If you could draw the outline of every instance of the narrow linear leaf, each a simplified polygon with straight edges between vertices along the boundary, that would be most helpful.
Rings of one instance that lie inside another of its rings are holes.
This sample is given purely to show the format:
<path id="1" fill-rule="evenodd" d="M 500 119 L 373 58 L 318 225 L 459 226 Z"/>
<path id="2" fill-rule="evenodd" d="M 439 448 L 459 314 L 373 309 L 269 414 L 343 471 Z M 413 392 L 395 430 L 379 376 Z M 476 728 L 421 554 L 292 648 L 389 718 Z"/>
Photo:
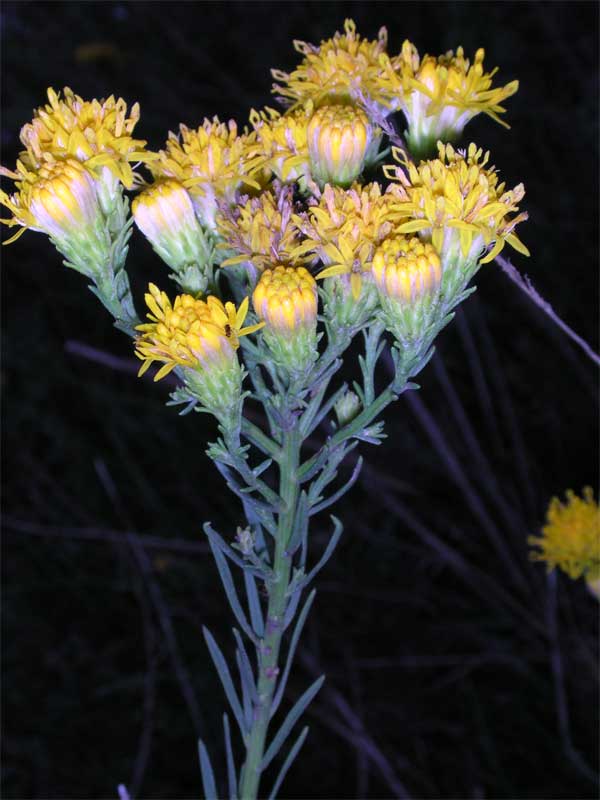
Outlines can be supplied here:
<path id="1" fill-rule="evenodd" d="M 231 735 L 228 715 L 224 712 L 223 717 L 224 736 L 227 765 L 229 800 L 236 800 L 237 794 L 235 765 L 231 740 Z"/>
<path id="2" fill-rule="evenodd" d="M 244 720 L 245 729 L 250 731 L 252 719 L 252 708 L 250 698 L 250 693 L 243 667 L 239 650 L 236 650 L 235 656 L 241 683 L 242 691 L 242 700 Z"/>
<path id="3" fill-rule="evenodd" d="M 259 596 L 253 575 L 248 570 L 244 570 L 244 578 L 248 603 L 253 630 L 260 639 L 264 634 L 264 619 Z"/>
<path id="4" fill-rule="evenodd" d="M 218 800 L 214 774 L 208 753 L 208 752 L 201 738 L 198 743 L 200 764 L 205 800 Z"/>
<path id="5" fill-rule="evenodd" d="M 289 541 L 287 545 L 286 550 L 290 557 L 293 555 L 302 542 L 308 525 L 308 514 L 309 510 L 308 501 L 308 496 L 306 492 L 302 490 L 298 503 L 292 533 Z"/>
<path id="6" fill-rule="evenodd" d="M 226 560 L 222 552 L 213 542 L 212 537 L 209 537 L 209 543 L 211 547 L 229 604 L 241 627 L 249 638 L 256 643 L 256 637 L 248 621 L 240 603 L 230 570 Z"/>
<path id="7" fill-rule="evenodd" d="M 347 493 L 354 484 L 358 478 L 363 464 L 363 459 L 361 455 L 357 461 L 351 476 L 345 484 L 328 498 L 314 506 L 310 511 L 310 516 L 312 516 L 332 505 L 345 494 Z"/>
<path id="8" fill-rule="evenodd" d="M 270 793 L 267 800 L 276 800 L 279 789 L 289 769 L 296 758 L 309 732 L 309 728 L 307 725 L 299 735 L 289 752 L 281 768 Z"/>
<path id="9" fill-rule="evenodd" d="M 243 739 L 246 734 L 242 709 L 239 699 L 232 680 L 230 672 L 223 655 L 212 635 L 205 626 L 203 629 L 203 634 L 216 669 L 221 681 L 229 703 L 240 729 Z"/>
<path id="10" fill-rule="evenodd" d="M 324 675 L 319 678 L 308 688 L 291 709 L 268 748 L 261 764 L 261 771 L 265 769 L 280 750 L 296 722 L 310 703 L 321 687 L 325 679 Z"/>
<path id="11" fill-rule="evenodd" d="M 238 630 L 233 628 L 233 632 L 240 655 L 245 675 L 243 680 L 246 680 L 249 691 L 251 701 L 256 704 L 258 697 L 255 678 L 249 657 L 245 648 L 243 640 Z"/>
<path id="12" fill-rule="evenodd" d="M 290 642 L 284 670 L 280 679 L 278 685 L 271 707 L 271 717 L 274 715 L 282 699 L 295 653 L 296 648 L 308 614 L 314 600 L 317 591 L 313 589 L 308 596 L 296 623 Z"/>
<path id="13" fill-rule="evenodd" d="M 331 516 L 334 526 L 334 531 L 323 555 L 319 561 L 315 566 L 308 574 L 301 585 L 306 587 L 314 578 L 327 562 L 331 556 L 343 532 L 343 525 L 339 519 L 332 515 Z"/>
<path id="14" fill-rule="evenodd" d="M 285 611 L 283 627 L 285 632 L 288 628 L 295 616 L 305 582 L 304 579 L 299 582 L 297 586 L 291 594 L 289 603 Z"/>

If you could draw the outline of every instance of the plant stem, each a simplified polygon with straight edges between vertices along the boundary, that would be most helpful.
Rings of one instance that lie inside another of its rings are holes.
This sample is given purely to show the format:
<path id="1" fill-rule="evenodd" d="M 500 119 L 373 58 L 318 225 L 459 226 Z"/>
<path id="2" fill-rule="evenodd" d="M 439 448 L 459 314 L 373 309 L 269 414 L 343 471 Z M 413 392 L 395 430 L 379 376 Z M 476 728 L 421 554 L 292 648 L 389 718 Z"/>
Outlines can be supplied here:
<path id="1" fill-rule="evenodd" d="M 292 430 L 285 431 L 280 464 L 280 494 L 284 507 L 279 517 L 273 564 L 273 577 L 269 587 L 269 597 L 265 636 L 261 643 L 259 657 L 258 702 L 254 710 L 254 717 L 247 744 L 247 754 L 240 787 L 240 800 L 255 800 L 258 793 L 263 758 L 272 702 L 278 671 L 278 663 L 286 604 L 286 594 L 290 579 L 291 561 L 286 551 L 293 528 L 298 496 L 298 483 L 297 472 L 299 461 L 301 438 L 296 424 Z"/>

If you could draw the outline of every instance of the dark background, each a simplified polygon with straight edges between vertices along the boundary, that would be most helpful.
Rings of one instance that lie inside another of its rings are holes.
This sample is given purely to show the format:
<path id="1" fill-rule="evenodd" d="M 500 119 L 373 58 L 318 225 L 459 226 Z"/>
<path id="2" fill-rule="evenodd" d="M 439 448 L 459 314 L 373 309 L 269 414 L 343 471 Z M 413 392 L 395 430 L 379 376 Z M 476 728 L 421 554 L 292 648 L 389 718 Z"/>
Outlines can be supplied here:
<path id="1" fill-rule="evenodd" d="M 438 353 L 421 377 L 422 391 L 404 396 L 387 414 L 389 439 L 368 457 L 360 482 L 335 511 L 347 526 L 337 553 L 316 583 L 319 591 L 288 692 L 290 702 L 322 671 L 328 681 L 307 715 L 312 731 L 281 795 L 296 798 L 585 798 L 597 794 L 597 605 L 581 581 L 573 583 L 529 562 L 527 537 L 539 530 L 551 495 L 597 483 L 596 367 L 491 263 L 479 273 L 479 290 L 439 339 Z M 201 792 L 195 740 L 203 735 L 223 778 L 221 714 L 226 704 L 199 631 L 205 623 L 231 656 L 231 618 L 200 528 L 205 519 L 230 536 L 242 517 L 203 450 L 215 429 L 205 414 L 180 418 L 164 406 L 168 387 L 136 378 L 130 342 L 116 331 L 80 276 L 64 268 L 44 237 L 29 232 L 2 252 L 3 413 L 2 789 L 5 798 L 110 798 L 121 781 L 139 798 L 193 798 Z M 467 129 L 468 138 L 489 149 L 509 186 L 523 180 L 530 219 L 519 230 L 533 257 L 513 259 L 566 321 L 597 349 L 598 4 L 594 3 L 4 3 L 2 7 L 2 163 L 12 167 L 19 149 L 18 130 L 44 100 L 46 86 L 69 86 L 85 97 L 119 95 L 143 108 L 136 134 L 157 149 L 180 121 L 196 126 L 206 114 L 246 121 L 248 109 L 271 103 L 269 67 L 289 69 L 298 61 L 291 39 L 320 41 L 353 16 L 361 33 L 373 38 L 381 24 L 388 26 L 391 52 L 408 36 L 422 53 L 485 46 L 487 67 L 499 65 L 501 82 L 519 78 L 522 88 L 507 102 L 510 133 L 480 116 Z M 168 289 L 165 270 L 136 230 L 128 263 L 137 299 L 150 279 Z M 321 548 L 328 528 L 318 519 L 312 539 Z"/>

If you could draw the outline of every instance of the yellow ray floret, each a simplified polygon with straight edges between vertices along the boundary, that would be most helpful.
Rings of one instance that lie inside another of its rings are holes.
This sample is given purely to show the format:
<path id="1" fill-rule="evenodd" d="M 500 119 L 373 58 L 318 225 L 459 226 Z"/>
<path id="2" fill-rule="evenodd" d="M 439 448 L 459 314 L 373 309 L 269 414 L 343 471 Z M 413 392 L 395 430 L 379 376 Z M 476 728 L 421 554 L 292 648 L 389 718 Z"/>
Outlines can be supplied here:
<path id="1" fill-rule="evenodd" d="M 47 91 L 49 102 L 35 111 L 32 122 L 23 126 L 20 135 L 21 140 L 26 149 L 20 153 L 19 159 L 27 171 L 38 171 L 43 164 L 72 157 L 84 163 L 91 171 L 104 166 L 129 189 L 133 185 L 134 177 L 130 162 L 148 162 L 155 156 L 145 150 L 146 141 L 132 138 L 132 134 L 140 115 L 139 104 L 134 104 L 129 113 L 125 101 L 111 96 L 107 99 L 86 101 L 67 87 L 63 91 L 63 98 L 50 87 Z M 3 169 L 2 174 L 15 178 L 15 174 Z"/>
<path id="2" fill-rule="evenodd" d="M 380 57 L 387 49 L 387 32 L 384 26 L 380 29 L 376 40 L 363 39 L 356 31 L 355 23 L 350 19 L 345 19 L 344 33 L 336 32 L 333 38 L 324 41 L 318 46 L 302 41 L 294 41 L 295 50 L 305 56 L 299 66 L 290 73 L 273 69 L 272 76 L 278 82 L 273 85 L 273 91 L 284 102 L 300 105 L 311 99 L 317 107 L 329 103 L 353 103 L 363 94 L 367 94 L 377 101 L 379 95 L 378 80 L 381 73 Z"/>
<path id="3" fill-rule="evenodd" d="M 557 497 L 552 498 L 547 513 L 546 525 L 542 529 L 542 537 L 529 537 L 530 543 L 539 547 L 539 551 L 532 552 L 531 559 L 545 561 L 549 571 L 557 566 L 574 579 L 584 576 L 591 582 L 600 580 L 600 509 L 594 499 L 592 488 L 586 487 L 583 491 L 583 497 L 578 497 L 572 490 L 566 491 L 566 502 L 562 503 Z"/>
<path id="4" fill-rule="evenodd" d="M 317 292 L 315 280 L 309 272 L 303 267 L 296 268 L 279 265 L 273 269 L 268 269 L 264 271 L 253 293 L 253 306 L 258 317 L 266 322 L 267 327 L 282 332 L 291 332 L 302 326 L 311 325 L 316 322 L 317 310 Z"/>
<path id="5" fill-rule="evenodd" d="M 515 225 L 527 219 L 527 214 L 522 212 L 512 216 L 525 194 L 523 184 L 505 192 L 505 183 L 499 183 L 496 168 L 488 165 L 489 153 L 485 153 L 474 144 L 470 144 L 467 151 L 455 150 L 452 146 L 438 143 L 438 159 L 422 162 L 417 166 L 407 160 L 405 154 L 397 148 L 393 149 L 394 157 L 402 163 L 408 175 L 393 164 L 383 168 L 387 178 L 399 180 L 406 197 L 395 207 L 400 217 L 410 217 L 410 221 L 401 221 L 397 229 L 398 233 L 418 232 L 430 236 L 434 246 L 440 253 L 448 242 L 448 234 L 456 233 L 460 240 L 460 247 L 464 258 L 478 256 L 484 248 L 494 243 L 489 253 L 480 262 L 489 262 L 501 251 L 506 242 L 522 254 L 529 255 L 529 251 L 514 232 Z"/>
<path id="6" fill-rule="evenodd" d="M 357 299 L 361 290 L 362 274 L 370 271 L 374 249 L 392 231 L 394 208 L 402 196 L 398 186 L 393 186 L 383 194 L 378 182 L 363 186 L 355 185 L 348 190 L 338 187 L 326 186 L 317 204 L 313 205 L 305 215 L 296 215 L 294 219 L 305 238 L 305 242 L 296 249 L 292 256 L 303 256 L 309 254 L 320 259 L 326 267 L 316 277 L 323 278 L 349 274 L 353 294 Z"/>
<path id="7" fill-rule="evenodd" d="M 291 187 L 273 185 L 273 191 L 266 191 L 255 197 L 249 198 L 229 211 L 224 211 L 217 216 L 217 228 L 224 241 L 221 247 L 233 250 L 238 254 L 228 258 L 221 263 L 223 267 L 244 263 L 251 265 L 259 272 L 268 267 L 278 263 L 288 264 L 291 260 L 293 250 L 300 244 L 300 233 L 292 220 L 293 204 L 293 192 Z"/>
<path id="8" fill-rule="evenodd" d="M 415 115 L 420 114 L 430 117 L 443 113 L 444 109 L 450 107 L 467 114 L 464 121 L 455 116 L 454 125 L 459 120 L 460 131 L 469 119 L 482 111 L 504 126 L 510 127 L 498 117 L 506 110 L 499 104 L 518 91 L 518 81 L 513 81 L 503 86 L 492 88 L 492 80 L 498 68 L 486 73 L 483 64 L 485 52 L 482 48 L 477 50 L 472 63 L 466 58 L 462 47 L 458 47 L 455 53 L 451 50 L 439 57 L 426 55 L 421 59 L 415 46 L 407 40 L 403 44 L 401 54 L 392 61 L 385 55 L 381 56 L 382 73 L 378 80 L 378 88 L 386 96 L 388 104 L 395 110 L 402 108 L 411 123 Z M 415 97 L 415 93 L 422 98 Z"/>
<path id="9" fill-rule="evenodd" d="M 144 362 L 138 375 L 143 374 L 154 361 L 164 362 L 164 366 L 158 371 L 154 379 L 159 380 L 177 366 L 187 367 L 193 369 L 207 369 L 223 360 L 227 361 L 233 358 L 239 343 L 239 337 L 250 333 L 262 327 L 263 323 L 242 328 L 248 310 L 249 300 L 245 299 L 237 310 L 233 303 L 222 303 L 218 298 L 210 296 L 205 302 L 186 294 L 178 295 L 172 305 L 167 295 L 151 283 L 145 299 L 150 312 L 147 316 L 150 321 L 135 328 L 142 334 L 136 339 L 136 355 Z"/>

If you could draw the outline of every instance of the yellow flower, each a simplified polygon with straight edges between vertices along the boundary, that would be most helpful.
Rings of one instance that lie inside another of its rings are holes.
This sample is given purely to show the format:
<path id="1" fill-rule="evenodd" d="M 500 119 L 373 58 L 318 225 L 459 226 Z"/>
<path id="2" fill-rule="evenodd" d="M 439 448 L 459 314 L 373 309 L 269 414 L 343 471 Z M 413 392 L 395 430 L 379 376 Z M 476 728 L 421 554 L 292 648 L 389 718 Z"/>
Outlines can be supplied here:
<path id="1" fill-rule="evenodd" d="M 264 320 L 268 327 L 283 332 L 291 332 L 302 326 L 315 324 L 317 313 L 317 292 L 315 280 L 304 267 L 294 268 L 280 265 L 272 269 L 268 269 L 263 272 L 253 294 L 253 305 L 256 313 L 260 319 Z"/>
<path id="2" fill-rule="evenodd" d="M 377 249 L 373 257 L 372 272 L 375 283 L 382 295 L 405 305 L 411 305 L 426 296 L 433 296 L 438 293 L 441 285 L 442 269 L 439 255 L 431 244 L 422 242 L 418 236 L 397 236 L 385 240 Z"/>
<path id="3" fill-rule="evenodd" d="M 221 266 L 225 267 L 243 263 L 255 272 L 278 263 L 287 264 L 292 260 L 292 252 L 300 242 L 300 233 L 292 220 L 293 202 L 293 191 L 291 187 L 274 185 L 273 191 L 265 191 L 228 211 L 223 210 L 217 217 L 217 230 L 224 240 L 220 247 L 233 250 L 238 254 L 224 260 Z"/>
<path id="4" fill-rule="evenodd" d="M 172 305 L 167 295 L 151 283 L 145 299 L 150 312 L 147 316 L 150 321 L 135 328 L 142 334 L 136 339 L 136 355 L 144 362 L 139 372 L 141 376 L 154 361 L 165 362 L 153 380 L 158 381 L 178 365 L 195 370 L 209 369 L 231 362 L 239 345 L 239 337 L 251 333 L 261 327 L 262 323 L 244 328 L 243 323 L 247 313 L 249 302 L 247 297 L 236 311 L 234 303 L 223 304 L 218 298 L 210 296 L 205 302 L 186 294 L 177 296 Z"/>
<path id="5" fill-rule="evenodd" d="M 487 166 L 490 153 L 484 153 L 474 144 L 470 144 L 467 151 L 455 150 L 452 146 L 438 143 L 438 159 L 422 162 L 415 167 L 397 147 L 393 149 L 394 156 L 407 170 L 408 176 L 394 164 L 383 168 L 387 178 L 399 180 L 406 197 L 396 207 L 400 220 L 397 233 L 410 233 L 418 231 L 422 236 L 430 237 L 434 247 L 442 256 L 443 264 L 446 258 L 460 256 L 469 263 L 477 263 L 482 252 L 493 244 L 489 252 L 480 260 L 482 264 L 493 260 L 503 248 L 506 242 L 523 255 L 530 253 L 513 231 L 516 225 L 528 218 L 524 211 L 512 217 L 525 193 L 522 183 L 505 192 L 505 183 L 498 183 L 498 174 L 493 166 Z"/>
<path id="6" fill-rule="evenodd" d="M 309 103 L 306 108 L 299 108 L 284 115 L 269 107 L 261 111 L 252 110 L 249 118 L 255 134 L 258 146 L 256 157 L 252 163 L 253 172 L 261 170 L 273 173 L 278 179 L 284 182 L 306 181 L 310 174 L 310 168 L 307 135 L 307 126 L 312 113 L 312 107 Z"/>
<path id="7" fill-rule="evenodd" d="M 71 158 L 63 161 L 49 162 L 41 167 L 38 172 L 26 172 L 21 163 L 19 179 L 16 183 L 17 192 L 10 196 L 0 191 L 0 204 L 11 210 L 12 218 L 0 220 L 9 227 L 20 226 L 20 230 L 3 244 L 13 243 L 27 229 L 45 233 L 61 244 L 66 240 L 82 239 L 96 234 L 98 223 L 102 221 L 95 180 L 79 161 Z"/>
<path id="8" fill-rule="evenodd" d="M 367 116 L 361 109 L 350 106 L 335 105 L 323 106 L 315 111 L 308 124 L 307 135 L 312 175 L 321 186 L 327 183 L 343 186 L 348 186 L 359 177 L 369 159 L 373 157 L 373 149 L 376 149 L 381 136 L 379 129 L 372 125 Z"/>
<path id="9" fill-rule="evenodd" d="M 486 74 L 483 67 L 484 49 L 478 49 L 472 64 L 465 58 L 462 47 L 438 57 L 427 55 L 421 60 L 415 46 L 406 39 L 399 56 L 392 61 L 385 55 L 381 56 L 382 73 L 378 80 L 378 89 L 386 96 L 389 107 L 393 110 L 402 109 L 408 124 L 407 142 L 414 156 L 424 153 L 439 139 L 446 141 L 456 139 L 470 120 L 479 113 L 485 113 L 504 126 L 510 127 L 498 117 L 506 111 L 500 104 L 518 90 L 518 81 L 513 81 L 504 86 L 492 88 L 492 80 L 497 68 Z"/>
<path id="10" fill-rule="evenodd" d="M 352 292 L 356 300 L 360 295 L 363 275 L 370 272 L 374 248 L 389 235 L 393 227 L 391 219 L 395 205 L 401 197 L 395 185 L 383 194 L 378 183 L 361 186 L 356 185 L 347 190 L 338 187 L 326 186 L 317 204 L 313 205 L 304 216 L 296 215 L 293 219 L 307 240 L 292 253 L 292 257 L 310 254 L 319 258 L 326 267 L 315 277 L 319 279 L 342 275 L 349 276 Z"/>
<path id="11" fill-rule="evenodd" d="M 125 101 L 112 96 L 105 100 L 85 101 L 66 87 L 63 91 L 63 99 L 51 87 L 47 91 L 49 103 L 35 111 L 33 121 L 23 126 L 20 137 L 26 149 L 18 156 L 26 170 L 35 172 L 48 162 L 73 158 L 84 163 L 88 169 L 95 171 L 105 166 L 126 188 L 132 188 L 134 177 L 130 162 L 149 162 L 154 156 L 145 150 L 145 141 L 135 139 L 131 136 L 140 116 L 139 105 L 135 104 L 128 113 Z M 19 177 L 3 169 L 2 174 Z"/>
<path id="12" fill-rule="evenodd" d="M 539 546 L 540 550 L 531 553 L 531 559 L 545 561 L 549 571 L 558 566 L 574 580 L 583 575 L 592 584 L 600 579 L 600 509 L 594 500 L 592 488 L 585 487 L 581 499 L 570 490 L 566 492 L 566 502 L 562 503 L 557 497 L 552 498 L 547 513 L 546 525 L 542 529 L 542 537 L 529 537 L 529 543 Z"/>
<path id="13" fill-rule="evenodd" d="M 268 360 L 286 373 L 292 381 L 299 378 L 305 379 L 306 375 L 318 357 L 317 344 L 317 307 L 318 303 L 316 283 L 311 274 L 303 267 L 296 268 L 280 265 L 263 272 L 253 294 L 253 304 L 257 316 L 265 322 L 263 341 L 269 351 Z"/>
<path id="14" fill-rule="evenodd" d="M 309 99 L 317 107 L 326 104 L 349 104 L 357 101 L 362 93 L 377 101 L 381 93 L 378 80 L 382 70 L 379 61 L 387 46 L 387 31 L 383 26 L 379 31 L 377 40 L 371 41 L 360 37 L 352 20 L 346 18 L 343 33 L 336 32 L 333 38 L 323 41 L 317 46 L 301 41 L 294 41 L 294 48 L 304 56 L 300 65 L 290 73 L 272 69 L 272 76 L 278 83 L 273 84 L 273 91 L 282 100 L 295 105 L 304 105 Z"/>
<path id="15" fill-rule="evenodd" d="M 164 149 L 159 152 L 157 159 L 149 166 L 154 178 L 176 178 L 189 192 L 200 221 L 214 231 L 217 201 L 235 202 L 237 191 L 244 185 L 261 188 L 249 175 L 251 161 L 254 157 L 256 147 L 254 134 L 239 135 L 236 123 L 232 120 L 222 124 L 215 116 L 212 121 L 205 119 L 198 129 L 193 130 L 182 124 L 178 134 L 170 132 Z"/>

